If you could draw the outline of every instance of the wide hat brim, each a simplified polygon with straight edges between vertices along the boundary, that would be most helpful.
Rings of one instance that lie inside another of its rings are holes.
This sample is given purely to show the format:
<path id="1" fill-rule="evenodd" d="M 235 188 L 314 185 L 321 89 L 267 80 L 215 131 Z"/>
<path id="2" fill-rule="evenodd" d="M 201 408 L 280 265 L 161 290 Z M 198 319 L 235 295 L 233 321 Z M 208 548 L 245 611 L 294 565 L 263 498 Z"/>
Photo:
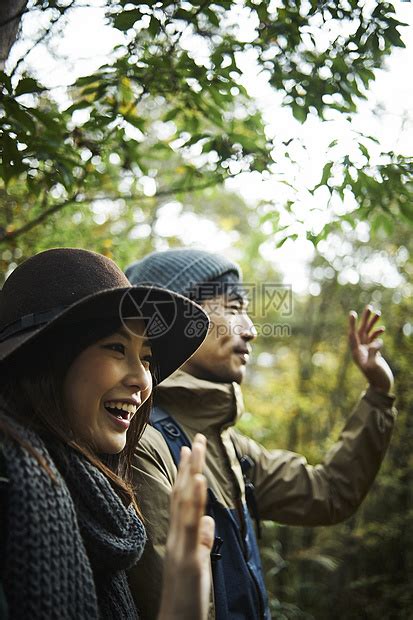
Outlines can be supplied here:
<path id="1" fill-rule="evenodd" d="M 156 385 L 172 374 L 189 359 L 202 343 L 208 333 L 209 319 L 201 307 L 182 296 L 169 290 L 148 286 L 137 286 L 104 290 L 86 297 L 66 308 L 56 310 L 56 314 L 49 318 L 47 322 L 17 333 L 0 342 L 0 364 L 21 352 L 28 344 L 34 344 L 53 329 L 64 329 L 64 326 L 88 320 L 115 319 L 119 318 L 126 328 L 133 332 L 133 319 L 144 319 L 146 326 L 146 335 L 150 341 L 157 367 Z M 127 320 L 129 327 L 124 324 Z"/>

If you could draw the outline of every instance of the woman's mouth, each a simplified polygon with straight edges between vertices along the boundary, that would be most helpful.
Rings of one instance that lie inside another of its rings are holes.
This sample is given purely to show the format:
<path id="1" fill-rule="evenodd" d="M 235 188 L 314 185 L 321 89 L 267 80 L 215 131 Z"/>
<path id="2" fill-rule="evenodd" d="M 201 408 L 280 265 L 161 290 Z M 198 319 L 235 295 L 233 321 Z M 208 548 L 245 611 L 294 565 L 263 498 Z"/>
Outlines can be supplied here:
<path id="1" fill-rule="evenodd" d="M 128 428 L 131 420 L 136 413 L 138 406 L 134 404 L 123 401 L 108 401 L 104 403 L 104 407 L 113 420 L 116 423 L 123 428 Z"/>

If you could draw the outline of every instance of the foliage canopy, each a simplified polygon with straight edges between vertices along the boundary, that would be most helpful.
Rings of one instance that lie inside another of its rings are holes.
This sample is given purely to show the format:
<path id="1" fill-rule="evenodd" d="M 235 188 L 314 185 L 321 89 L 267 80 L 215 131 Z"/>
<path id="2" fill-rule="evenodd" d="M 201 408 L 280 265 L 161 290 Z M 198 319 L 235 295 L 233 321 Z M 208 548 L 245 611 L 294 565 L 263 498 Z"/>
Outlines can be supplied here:
<path id="1" fill-rule="evenodd" d="M 248 55 L 301 123 L 312 113 L 322 118 L 334 112 L 352 114 L 359 100 L 366 97 L 367 89 L 392 49 L 403 45 L 391 2 L 366 3 L 359 0 L 281 0 L 277 3 L 258 0 L 200 2 L 102 0 L 108 25 L 124 34 L 121 44 L 116 47 L 107 62 L 91 73 L 78 77 L 59 98 L 45 77 L 27 73 L 24 56 L 0 74 L 0 101 L 1 197 L 4 208 L 0 223 L 0 242 L 9 243 L 69 205 L 78 209 L 98 199 L 118 199 L 144 205 L 148 195 L 147 178 L 153 179 L 149 193 L 159 198 L 213 185 L 244 171 L 276 172 L 278 155 L 267 135 L 261 111 L 257 107 L 246 79 L 245 60 Z M 382 207 L 381 216 L 390 219 L 400 212 L 411 220 L 410 211 L 412 160 L 391 155 L 387 171 L 372 165 L 363 169 L 343 161 L 349 171 L 331 191 L 342 193 L 350 189 L 365 209 L 369 202 L 377 208 Z M 48 26 L 39 32 L 32 45 L 49 40 L 73 10 L 88 6 L 84 0 L 31 0 L 21 12 L 49 15 Z M 14 19 L 13 9 L 7 1 L 0 9 L 0 28 Z M 394 189 L 390 198 L 376 202 L 391 172 Z M 332 161 L 325 166 L 320 183 L 328 185 Z M 403 199 L 399 198 L 399 188 L 403 187 Z M 248 24 L 246 33 L 239 25 Z"/>

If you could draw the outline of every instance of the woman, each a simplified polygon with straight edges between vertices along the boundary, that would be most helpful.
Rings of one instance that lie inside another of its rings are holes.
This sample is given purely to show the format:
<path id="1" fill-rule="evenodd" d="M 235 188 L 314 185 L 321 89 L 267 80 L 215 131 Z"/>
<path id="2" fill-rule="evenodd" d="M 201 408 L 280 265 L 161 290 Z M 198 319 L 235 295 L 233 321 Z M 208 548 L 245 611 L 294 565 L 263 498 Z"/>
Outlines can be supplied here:
<path id="1" fill-rule="evenodd" d="M 133 287 L 113 262 L 99 254 L 77 249 L 52 249 L 28 259 L 11 274 L 0 293 L 0 381 L 1 533 L 1 578 L 9 619 L 94 618 L 130 619 L 139 617 L 128 589 L 125 571 L 138 561 L 145 543 L 145 532 L 130 481 L 131 457 L 149 416 L 151 388 L 172 373 L 198 348 L 208 330 L 208 320 L 202 309 L 179 295 L 148 287 Z M 206 441 L 199 435 L 192 453 L 184 451 L 172 508 L 172 519 L 165 574 L 177 577 L 172 587 L 166 578 L 159 619 L 204 617 L 208 602 L 208 558 L 213 536 L 211 519 L 202 516 L 206 492 L 205 482 L 201 474 Z"/>

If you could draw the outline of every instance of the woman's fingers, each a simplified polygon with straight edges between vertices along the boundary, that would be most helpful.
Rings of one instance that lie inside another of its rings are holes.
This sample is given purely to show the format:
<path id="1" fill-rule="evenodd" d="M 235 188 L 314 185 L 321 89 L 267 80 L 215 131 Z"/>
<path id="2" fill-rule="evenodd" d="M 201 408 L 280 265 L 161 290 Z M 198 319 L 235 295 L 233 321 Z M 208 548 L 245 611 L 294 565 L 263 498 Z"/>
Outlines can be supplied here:
<path id="1" fill-rule="evenodd" d="M 188 478 L 190 473 L 191 461 L 192 454 L 190 448 L 186 446 L 181 448 L 180 459 L 177 476 L 175 484 L 175 489 L 185 487 Z"/>
<path id="2" fill-rule="evenodd" d="M 201 528 L 201 520 L 204 515 L 207 495 L 207 487 L 205 477 L 201 474 L 195 474 L 191 485 L 191 493 L 188 501 L 182 504 L 183 512 L 181 516 L 183 521 L 182 538 L 183 536 L 183 555 L 188 556 L 196 551 L 200 542 Z"/>
<path id="3" fill-rule="evenodd" d="M 201 434 L 197 434 L 194 439 L 192 446 L 191 465 L 191 473 L 200 473 L 203 471 L 205 463 L 206 443 L 206 438 Z"/>
<path id="4" fill-rule="evenodd" d="M 209 598 L 211 585 L 210 580 L 210 553 L 214 539 L 214 522 L 212 518 L 204 515 L 207 499 L 207 482 L 202 472 L 205 462 L 206 440 L 204 436 L 198 434 L 194 439 L 191 450 L 185 446 L 181 450 L 181 458 L 172 495 L 170 528 L 167 539 L 162 600 L 158 620 L 206 620 L 208 613 Z"/>
<path id="5" fill-rule="evenodd" d="M 177 520 L 183 520 L 184 523 L 189 523 L 201 517 L 205 508 L 206 498 L 206 483 L 202 473 L 205 463 L 206 441 L 205 437 L 201 434 L 197 434 L 194 439 L 192 446 L 192 450 L 185 446 L 181 448 L 181 457 L 172 495 L 171 508 L 172 523 L 176 523 Z"/>
<path id="6" fill-rule="evenodd" d="M 209 556 L 213 546 L 214 541 L 215 527 L 215 523 L 212 517 L 206 515 L 201 518 L 200 522 L 200 526 L 199 539 L 200 543 L 205 549 Z"/>

